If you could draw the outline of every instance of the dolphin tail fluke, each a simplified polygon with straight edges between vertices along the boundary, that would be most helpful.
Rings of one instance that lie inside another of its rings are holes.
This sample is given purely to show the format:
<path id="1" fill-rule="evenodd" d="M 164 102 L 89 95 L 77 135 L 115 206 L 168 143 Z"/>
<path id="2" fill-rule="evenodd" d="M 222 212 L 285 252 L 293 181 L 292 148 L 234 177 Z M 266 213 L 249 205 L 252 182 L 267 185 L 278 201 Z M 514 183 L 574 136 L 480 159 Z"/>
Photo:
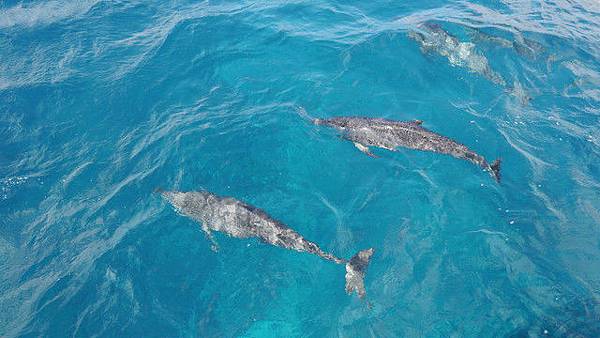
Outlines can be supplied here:
<path id="1" fill-rule="evenodd" d="M 500 171 L 500 169 L 501 159 L 497 159 L 490 165 L 489 169 L 492 176 L 499 184 L 501 178 Z"/>
<path id="2" fill-rule="evenodd" d="M 368 248 L 370 249 L 363 250 L 354 255 L 346 264 L 346 272 L 345 276 L 346 282 L 345 288 L 347 293 L 350 294 L 356 292 L 359 298 L 363 299 L 365 297 L 366 293 L 364 285 L 364 276 L 371 258 L 374 252 L 374 248 Z"/>

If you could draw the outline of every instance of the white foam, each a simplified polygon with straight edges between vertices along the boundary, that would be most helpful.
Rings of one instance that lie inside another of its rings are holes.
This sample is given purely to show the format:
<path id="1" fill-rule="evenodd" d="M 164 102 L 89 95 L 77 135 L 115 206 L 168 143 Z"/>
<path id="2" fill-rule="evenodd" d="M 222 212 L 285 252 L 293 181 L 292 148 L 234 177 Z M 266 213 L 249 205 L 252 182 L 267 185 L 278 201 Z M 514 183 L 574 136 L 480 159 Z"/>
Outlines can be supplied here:
<path id="1" fill-rule="evenodd" d="M 69 18 L 73 18 L 84 14 L 90 10 L 97 2 L 96 0 L 89 0 L 87 1 L 50 1 L 29 6 L 24 6 L 21 4 L 0 11 L 0 28 L 8 28 L 17 26 L 32 27 L 49 24 Z"/>

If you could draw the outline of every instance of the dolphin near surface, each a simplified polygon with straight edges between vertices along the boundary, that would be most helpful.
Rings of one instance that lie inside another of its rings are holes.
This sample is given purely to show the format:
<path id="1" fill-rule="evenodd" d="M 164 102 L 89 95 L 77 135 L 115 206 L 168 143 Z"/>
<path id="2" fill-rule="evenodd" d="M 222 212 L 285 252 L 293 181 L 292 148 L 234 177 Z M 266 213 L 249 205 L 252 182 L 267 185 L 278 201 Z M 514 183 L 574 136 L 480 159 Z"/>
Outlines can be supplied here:
<path id="1" fill-rule="evenodd" d="M 520 31 L 511 32 L 514 38 L 513 42 L 502 37 L 486 33 L 477 28 L 467 27 L 468 33 L 471 37 L 473 41 L 477 41 L 492 44 L 502 48 L 513 48 L 517 54 L 531 59 L 535 59 L 539 56 L 545 53 L 545 47 L 540 42 L 524 37 Z"/>
<path id="2" fill-rule="evenodd" d="M 307 240 L 295 231 L 268 215 L 265 211 L 230 197 L 221 197 L 206 191 L 187 192 L 171 191 L 162 191 L 157 191 L 174 207 L 177 212 L 200 223 L 203 231 L 213 244 L 213 250 L 216 251 L 217 245 L 212 234 L 213 231 L 221 232 L 235 238 L 248 238 L 255 237 L 266 243 L 279 247 L 300 252 L 307 252 L 337 264 L 344 264 L 346 269 L 345 280 L 346 278 L 345 289 L 348 294 L 356 292 L 360 299 L 365 298 L 364 276 L 370 260 L 374 252 L 372 248 L 360 251 L 349 260 L 344 259 L 325 252 L 316 244 Z"/>
<path id="3" fill-rule="evenodd" d="M 489 80 L 496 84 L 504 86 L 506 84 L 503 78 L 491 68 L 487 58 L 477 51 L 474 44 L 470 42 L 461 42 L 454 36 L 442 29 L 440 25 L 431 22 L 427 22 L 418 26 L 418 30 L 412 30 L 408 32 L 408 36 L 420 44 L 422 52 L 426 52 L 433 51 L 447 58 L 451 65 L 465 68 L 472 72 L 482 75 Z"/>
<path id="4" fill-rule="evenodd" d="M 334 128 L 343 132 L 342 138 L 353 142 L 356 147 L 364 153 L 372 157 L 377 157 L 370 152 L 369 147 L 373 146 L 393 151 L 400 147 L 445 154 L 474 163 L 490 173 L 496 181 L 500 183 L 500 160 L 498 159 L 489 164 L 485 158 L 461 144 L 449 138 L 433 132 L 421 126 L 422 122 L 418 120 L 404 122 L 380 118 L 356 117 L 335 117 L 328 119 L 313 119 L 314 124 L 321 125 Z"/>

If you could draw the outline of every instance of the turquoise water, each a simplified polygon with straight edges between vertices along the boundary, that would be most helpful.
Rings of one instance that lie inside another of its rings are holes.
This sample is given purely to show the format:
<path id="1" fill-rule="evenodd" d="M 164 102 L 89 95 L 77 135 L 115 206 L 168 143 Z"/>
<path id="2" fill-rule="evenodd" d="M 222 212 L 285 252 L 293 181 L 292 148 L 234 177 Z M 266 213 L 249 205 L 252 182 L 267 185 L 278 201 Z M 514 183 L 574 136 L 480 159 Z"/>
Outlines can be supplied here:
<path id="1" fill-rule="evenodd" d="M 420 2 L 416 3 L 347 1 L 284 2 L 158 1 L 7 1 L 0 2 L 0 327 L 2 337 L 130 336 L 135 337 L 430 337 L 469 336 L 600 337 L 600 6 L 593 1 Z M 196 223 L 175 213 L 154 191 L 157 187 L 182 190 L 206 189 L 255 204 L 332 253 L 345 258 L 368 246 L 376 249 L 365 280 L 370 308 L 356 297 L 344 294 L 344 268 L 312 256 L 217 234 L 220 251 L 215 254 Z M 315 117 L 354 115 L 424 121 L 425 127 L 462 142 L 489 159 L 502 157 L 502 183 L 498 184 L 474 165 L 444 155 L 406 150 L 393 153 L 375 148 L 378 159 L 368 158 L 333 132 L 306 122 L 298 107 Z M 471 42 L 506 84 L 496 83 L 434 51 L 424 52 L 407 33 L 433 21 L 462 42 Z M 529 41 L 526 49 L 514 41 Z"/>

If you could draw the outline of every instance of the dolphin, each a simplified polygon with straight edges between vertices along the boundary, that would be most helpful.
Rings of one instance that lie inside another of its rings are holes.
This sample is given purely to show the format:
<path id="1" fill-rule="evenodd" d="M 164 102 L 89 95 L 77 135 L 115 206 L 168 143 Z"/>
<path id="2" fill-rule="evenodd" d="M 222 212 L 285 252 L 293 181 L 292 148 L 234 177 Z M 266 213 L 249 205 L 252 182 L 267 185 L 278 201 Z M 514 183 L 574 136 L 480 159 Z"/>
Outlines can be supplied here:
<path id="1" fill-rule="evenodd" d="M 496 45 L 501 48 L 513 48 L 517 54 L 532 59 L 536 59 L 537 57 L 545 52 L 545 47 L 540 42 L 524 37 L 522 33 L 517 30 L 512 33 L 514 38 L 513 42 L 504 38 L 486 33 L 477 28 L 467 27 L 467 33 L 471 36 L 472 40 Z"/>
<path id="2" fill-rule="evenodd" d="M 496 84 L 504 86 L 505 82 L 501 76 L 492 70 L 486 57 L 479 53 L 476 49 L 474 44 L 469 42 L 462 42 L 441 28 L 438 24 L 427 22 L 418 27 L 418 31 L 414 30 L 408 32 L 408 36 L 420 44 L 422 52 L 426 52 L 433 51 L 447 58 L 452 65 L 467 68 L 469 71 L 480 74 Z"/>
<path id="3" fill-rule="evenodd" d="M 467 147 L 449 138 L 433 132 L 421 126 L 422 121 L 418 120 L 404 122 L 380 118 L 356 117 L 335 117 L 328 119 L 313 118 L 313 124 L 336 128 L 343 132 L 342 138 L 351 141 L 362 152 L 372 157 L 378 157 L 370 152 L 369 146 L 379 147 L 392 151 L 396 151 L 398 147 L 402 147 L 445 154 L 474 163 L 490 173 L 496 181 L 500 183 L 500 159 L 495 160 L 492 164 L 488 163 L 484 157 L 471 150 Z"/>
<path id="4" fill-rule="evenodd" d="M 230 197 L 221 197 L 206 191 L 186 192 L 157 190 L 173 207 L 178 213 L 199 222 L 208 239 L 212 242 L 212 249 L 217 252 L 217 244 L 212 234 L 213 231 L 222 232 L 232 237 L 241 238 L 255 237 L 266 243 L 279 247 L 300 252 L 307 252 L 337 264 L 344 264 L 346 271 L 345 277 L 346 281 L 345 289 L 348 294 L 356 293 L 361 300 L 365 297 L 364 276 L 370 260 L 374 252 L 373 248 L 360 251 L 349 260 L 337 257 L 330 253 L 324 252 L 318 245 L 303 238 L 300 234 L 268 215 L 265 211 Z"/>

